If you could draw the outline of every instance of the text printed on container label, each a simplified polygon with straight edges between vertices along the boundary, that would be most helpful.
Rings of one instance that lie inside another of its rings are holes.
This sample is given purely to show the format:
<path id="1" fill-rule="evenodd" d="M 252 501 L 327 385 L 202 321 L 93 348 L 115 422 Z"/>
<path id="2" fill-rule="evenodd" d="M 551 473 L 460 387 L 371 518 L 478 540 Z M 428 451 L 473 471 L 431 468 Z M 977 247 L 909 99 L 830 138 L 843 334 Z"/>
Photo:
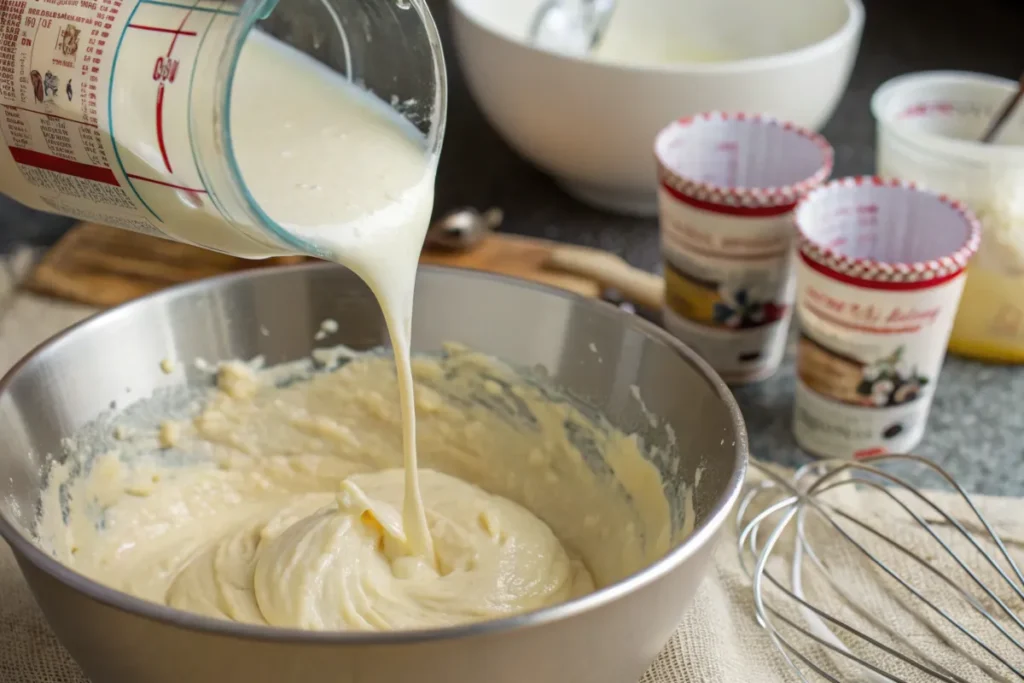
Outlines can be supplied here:
<path id="1" fill-rule="evenodd" d="M 779 365 L 784 354 L 795 286 L 792 272 L 793 230 L 791 211 L 764 217 L 737 216 L 698 208 L 680 200 L 663 186 L 659 192 L 662 245 L 666 284 L 665 326 L 676 336 L 691 346 L 728 380 L 749 381 L 771 374 Z"/>
<path id="2" fill-rule="evenodd" d="M 194 70 L 202 44 L 212 28 L 225 29 L 236 13 L 224 2 L 144 0 L 0 0 L 0 135 L 4 143 L 0 152 L 0 179 L 16 198 L 39 209 L 164 237 L 163 221 L 186 208 L 220 216 L 206 196 L 207 192 L 191 151 L 188 110 Z"/>
<path id="3" fill-rule="evenodd" d="M 796 306 L 801 330 L 797 353 L 797 382 L 794 433 L 800 446 L 811 453 L 832 457 L 852 457 L 883 452 L 907 452 L 916 446 L 923 434 L 946 349 L 946 344 L 965 279 L 965 273 L 929 288 L 910 290 L 892 290 L 855 287 L 829 278 L 799 259 L 797 264 L 799 287 Z"/>

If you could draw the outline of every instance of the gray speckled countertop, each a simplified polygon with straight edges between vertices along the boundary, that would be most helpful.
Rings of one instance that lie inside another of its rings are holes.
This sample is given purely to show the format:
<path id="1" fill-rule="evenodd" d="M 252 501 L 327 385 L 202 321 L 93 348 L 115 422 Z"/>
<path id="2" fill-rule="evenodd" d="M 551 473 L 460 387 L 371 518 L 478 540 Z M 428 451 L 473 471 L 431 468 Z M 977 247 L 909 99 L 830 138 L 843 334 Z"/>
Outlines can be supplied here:
<path id="1" fill-rule="evenodd" d="M 1019 0 L 975 0 L 955 3 L 955 10 L 929 0 L 865 0 L 867 20 L 862 50 L 848 91 L 824 133 L 837 149 L 837 176 L 872 172 L 874 127 L 868 105 L 871 93 L 882 81 L 904 72 L 931 69 L 965 69 L 1016 78 L 1024 69 L 1024 3 Z M 505 231 L 612 249 L 637 266 L 653 270 L 659 263 L 656 220 L 616 217 L 588 209 L 561 193 L 549 179 L 515 155 L 490 128 L 469 96 L 450 48 L 450 102 L 448 130 L 438 181 L 438 212 L 465 205 L 502 207 L 506 213 Z M 919 451 L 946 466 L 967 488 L 984 493 L 1024 496 L 1024 401 L 1024 368 L 997 367 L 950 357 L 941 376 L 926 438 Z M 755 456 L 791 464 L 804 462 L 791 436 L 793 368 L 788 362 L 772 380 L 736 391 L 745 414 Z M 0 253 L 18 243 L 50 244 L 57 239 L 70 222 L 30 212 L 0 197 Z M 447 35 L 447 0 L 428 0 L 443 31 Z"/>
<path id="2" fill-rule="evenodd" d="M 968 490 L 997 495 L 1024 496 L 1024 408 L 1020 400 L 1024 395 L 1024 368 L 1005 367 L 951 357 L 946 360 L 937 388 L 926 435 L 916 453 L 933 459 L 946 469 Z M 794 375 L 792 360 L 789 356 L 784 366 L 773 378 L 759 384 L 740 388 L 734 391 L 743 411 L 754 455 L 792 466 L 806 462 L 807 458 L 797 447 L 791 433 Z"/>

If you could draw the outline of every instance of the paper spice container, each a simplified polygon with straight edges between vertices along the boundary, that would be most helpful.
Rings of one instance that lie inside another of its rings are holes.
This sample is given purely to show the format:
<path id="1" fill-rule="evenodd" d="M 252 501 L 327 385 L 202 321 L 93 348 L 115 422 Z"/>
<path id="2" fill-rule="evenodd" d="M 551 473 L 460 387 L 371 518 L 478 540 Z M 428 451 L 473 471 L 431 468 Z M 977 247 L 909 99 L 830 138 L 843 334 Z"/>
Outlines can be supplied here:
<path id="1" fill-rule="evenodd" d="M 654 144 L 659 176 L 659 208 L 666 295 L 662 318 L 667 329 L 702 355 L 726 381 L 735 384 L 760 380 L 776 372 L 784 354 L 794 295 L 792 213 L 799 199 L 829 178 L 833 162 L 833 151 L 824 137 L 789 123 L 757 115 L 710 113 L 673 122 L 661 132 Z"/>
<path id="2" fill-rule="evenodd" d="M 807 195 L 794 214 L 799 234 L 796 307 L 800 330 L 797 358 L 794 434 L 802 449 L 825 457 L 858 457 L 888 452 L 908 452 L 916 446 L 922 437 L 966 275 L 965 268 L 981 242 L 979 223 L 962 203 L 899 181 L 874 178 L 852 178 L 835 181 Z"/>

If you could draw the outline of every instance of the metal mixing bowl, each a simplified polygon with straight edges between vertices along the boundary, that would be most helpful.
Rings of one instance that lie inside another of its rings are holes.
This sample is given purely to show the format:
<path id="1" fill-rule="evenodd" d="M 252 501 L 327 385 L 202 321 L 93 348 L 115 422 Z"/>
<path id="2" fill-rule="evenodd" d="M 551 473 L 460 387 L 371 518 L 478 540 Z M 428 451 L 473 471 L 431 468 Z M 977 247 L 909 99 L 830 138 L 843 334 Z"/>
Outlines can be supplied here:
<path id="1" fill-rule="evenodd" d="M 739 493 L 747 456 L 747 440 L 740 412 L 728 389 L 694 353 L 654 326 L 610 306 L 518 280 L 452 269 L 424 268 L 419 275 L 413 339 L 416 351 L 438 351 L 444 342 L 457 341 L 520 366 L 546 368 L 555 384 L 604 412 L 612 423 L 629 432 L 652 430 L 630 387 L 637 386 L 647 408 L 672 426 L 678 439 L 678 468 L 665 467 L 666 490 L 673 498 L 702 471 L 694 499 L 696 530 L 654 564 L 627 579 L 572 602 L 512 618 L 432 631 L 384 633 L 320 633 L 249 626 L 188 614 L 132 598 L 87 579 L 55 561 L 30 541 L 47 459 L 62 454 L 61 441 L 116 404 L 119 408 L 163 388 L 210 380 L 191 365 L 194 358 L 214 361 L 263 355 L 269 364 L 305 357 L 323 318 L 336 319 L 341 330 L 329 340 L 361 349 L 387 343 L 382 316 L 368 289 L 350 272 L 337 266 L 320 265 L 251 271 L 182 286 L 127 304 L 83 323 L 45 343 L 0 381 L 0 533 L 12 546 L 25 577 L 56 634 L 94 683 L 366 683 L 567 683 L 634 683 L 665 644 L 709 567 L 717 535 Z M 161 374 L 158 365 L 168 356 L 189 367 L 187 373 Z"/>

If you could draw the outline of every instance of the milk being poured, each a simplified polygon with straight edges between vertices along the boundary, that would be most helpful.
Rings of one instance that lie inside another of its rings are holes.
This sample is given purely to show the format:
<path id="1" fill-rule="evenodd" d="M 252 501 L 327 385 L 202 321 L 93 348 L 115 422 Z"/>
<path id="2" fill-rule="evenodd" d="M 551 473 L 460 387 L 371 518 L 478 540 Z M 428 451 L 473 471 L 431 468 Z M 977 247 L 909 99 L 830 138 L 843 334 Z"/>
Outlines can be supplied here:
<path id="1" fill-rule="evenodd" d="M 231 5 L 205 0 L 184 4 L 161 0 L 136 0 L 100 10 L 68 5 L 60 20 L 50 19 L 44 3 L 32 1 L 6 18 L 9 28 L 29 37 L 14 44 L 16 70 L 0 79 L 0 191 L 33 208 L 182 241 L 240 256 L 261 257 L 298 251 L 288 240 L 351 268 L 371 287 L 381 306 L 393 344 L 399 377 L 406 473 L 404 529 L 409 552 L 433 564 L 433 552 L 418 489 L 409 348 L 415 272 L 432 208 L 436 155 L 425 135 L 381 100 L 309 56 L 259 30 L 250 31 L 233 66 L 228 108 L 219 109 L 225 86 L 220 68 L 223 46 L 232 44 L 237 12 Z"/>
<path id="2" fill-rule="evenodd" d="M 241 175 L 260 208 L 277 223 L 315 245 L 358 274 L 371 287 L 383 311 L 394 350 L 401 403 L 405 474 L 403 525 L 410 552 L 433 564 L 433 551 L 418 483 L 410 344 L 415 275 L 433 204 L 435 162 L 419 132 L 376 97 L 347 83 L 314 60 L 262 34 L 253 33 L 241 52 L 232 93 L 231 130 Z"/>

